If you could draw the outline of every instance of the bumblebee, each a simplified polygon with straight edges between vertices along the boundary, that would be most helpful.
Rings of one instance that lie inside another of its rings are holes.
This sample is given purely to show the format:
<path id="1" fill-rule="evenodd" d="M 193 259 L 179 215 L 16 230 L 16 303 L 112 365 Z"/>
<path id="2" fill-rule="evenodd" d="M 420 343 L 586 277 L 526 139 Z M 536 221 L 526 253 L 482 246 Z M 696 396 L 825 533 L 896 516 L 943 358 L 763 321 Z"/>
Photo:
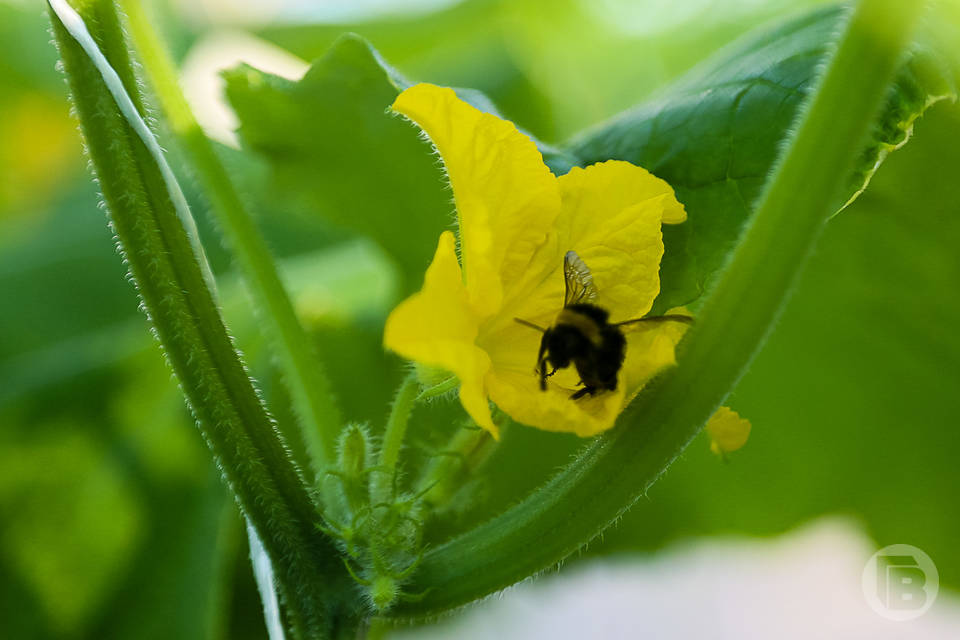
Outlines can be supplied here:
<path id="1" fill-rule="evenodd" d="M 617 377 L 625 359 L 626 341 L 624 330 L 629 327 L 651 322 L 673 321 L 692 324 L 692 318 L 676 314 L 640 318 L 610 324 L 608 311 L 595 304 L 597 293 L 590 270 L 575 251 L 568 251 L 564 258 L 565 293 L 563 306 L 552 326 L 545 328 L 519 318 L 515 320 L 542 333 L 535 371 L 543 391 L 547 389 L 547 378 L 573 364 L 579 374 L 581 387 L 570 396 L 574 400 L 606 391 L 614 391 L 617 387 Z"/>

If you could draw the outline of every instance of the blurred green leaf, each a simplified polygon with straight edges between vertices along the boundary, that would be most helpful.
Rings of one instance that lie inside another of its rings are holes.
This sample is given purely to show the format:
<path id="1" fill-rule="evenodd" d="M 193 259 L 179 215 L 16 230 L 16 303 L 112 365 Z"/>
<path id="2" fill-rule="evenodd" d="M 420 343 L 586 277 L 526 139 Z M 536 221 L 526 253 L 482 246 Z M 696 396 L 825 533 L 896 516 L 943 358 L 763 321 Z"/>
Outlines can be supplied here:
<path id="1" fill-rule="evenodd" d="M 224 637 L 223 628 L 226 609 L 222 601 L 227 582 L 232 572 L 228 570 L 240 528 L 240 519 L 216 469 L 204 461 L 208 467 L 207 480 L 198 486 L 189 485 L 161 484 L 144 496 L 152 507 L 151 525 L 136 557 L 121 580 L 117 581 L 112 600 L 103 608 L 90 636 L 100 638 L 116 638 L 206 640 Z"/>
<path id="2" fill-rule="evenodd" d="M 776 160 L 780 143 L 785 137 L 830 48 L 834 36 L 846 17 L 844 6 L 812 11 L 781 25 L 752 34 L 718 54 L 653 99 L 574 139 L 567 147 L 583 166 L 613 158 L 634 162 L 669 182 L 688 210 L 688 222 L 663 229 L 666 252 L 661 268 L 662 289 L 654 311 L 694 302 L 709 285 L 712 276 L 725 261 Z M 888 152 L 908 139 L 914 120 L 934 101 L 957 96 L 954 72 L 934 51 L 917 47 L 899 74 L 887 107 L 851 181 L 849 196 L 862 187 Z"/>
<path id="3" fill-rule="evenodd" d="M 765 23 L 832 0 L 778 0 L 774 2 L 637 2 L 633 0 L 606 0 L 602 2 L 584 2 L 580 0 L 527 0 L 523 2 L 499 2 L 504 41 L 517 65 L 527 74 L 531 82 L 549 98 L 560 135 L 565 137 L 630 107 L 690 69 L 736 38 Z"/>
<path id="4" fill-rule="evenodd" d="M 23 640 L 45 639 L 52 635 L 49 618 L 42 609 L 40 603 L 32 590 L 9 564 L 4 555 L 0 553 L 0 615 L 0 632 L 5 637 L 17 638 Z"/>
<path id="5" fill-rule="evenodd" d="M 49 46 L 49 37 L 48 26 L 41 12 L 31 5 L 28 10 L 16 3 L 0 2 L 0 53 L 0 77 L 3 81 L 0 85 L 0 98 L 7 93 L 25 89 L 44 89 L 55 91 L 59 88 L 59 78 L 54 69 L 57 58 L 56 51 Z"/>
<path id="6" fill-rule="evenodd" d="M 259 35 L 308 61 L 323 56 L 342 34 L 352 32 L 362 34 L 384 57 L 410 77 L 426 79 L 445 86 L 471 87 L 495 98 L 497 105 L 509 119 L 521 122 L 540 138 L 553 141 L 558 138 L 552 113 L 563 106 L 547 102 L 544 92 L 535 86 L 514 53 L 516 43 L 504 9 L 516 3 L 499 0 L 463 0 L 435 11 L 390 14 L 348 23 L 288 24 L 271 24 L 259 31 Z"/>
<path id="7" fill-rule="evenodd" d="M 82 420 L 65 421 L 34 425 L 33 433 L 14 433 L 6 429 L 0 431 L 0 561 L 32 597 L 52 633 L 59 634 L 87 625 L 98 607 L 104 603 L 112 588 L 112 584 L 144 534 L 145 513 L 135 491 L 122 481 L 123 469 L 109 458 L 107 451 Z M 0 620 L 0 635 L 6 635 L 7 620 Z"/>
<path id="8" fill-rule="evenodd" d="M 498 64 L 503 61 L 490 50 L 496 49 L 500 37 L 497 31 L 500 0 L 465 0 L 431 12 L 418 12 L 400 13 L 353 22 L 309 24 L 291 23 L 278 23 L 265 26 L 259 33 L 268 40 L 275 42 L 299 56 L 308 59 L 321 57 L 344 32 L 362 29 L 363 35 L 375 43 L 377 47 L 406 68 L 413 66 L 428 67 L 433 64 L 454 70 L 466 66 L 471 62 L 481 64 L 462 72 L 482 76 L 491 69 L 489 61 L 476 60 L 477 51 L 487 52 Z"/>
<path id="9" fill-rule="evenodd" d="M 216 638 L 226 610 L 221 601 L 232 577 L 223 569 L 224 555 L 234 553 L 229 533 L 236 513 L 165 365 L 158 359 L 141 327 L 138 353 L 113 364 L 109 371 L 41 389 L 0 411 L 0 563 L 2 580 L 12 592 L 7 600 L 0 583 L 0 602 L 22 603 L 14 615 L 0 617 L 0 637 L 33 638 L 68 637 L 114 638 L 147 637 Z M 23 529 L 33 529 L 29 546 L 22 548 Z M 53 565 L 60 568 L 52 578 L 39 568 Z M 45 580 L 55 582 L 57 589 L 33 587 Z M 117 536 L 134 521 L 134 535 Z M 65 621 L 60 609 L 77 612 Z M 29 552 L 27 566 L 19 557 Z"/>

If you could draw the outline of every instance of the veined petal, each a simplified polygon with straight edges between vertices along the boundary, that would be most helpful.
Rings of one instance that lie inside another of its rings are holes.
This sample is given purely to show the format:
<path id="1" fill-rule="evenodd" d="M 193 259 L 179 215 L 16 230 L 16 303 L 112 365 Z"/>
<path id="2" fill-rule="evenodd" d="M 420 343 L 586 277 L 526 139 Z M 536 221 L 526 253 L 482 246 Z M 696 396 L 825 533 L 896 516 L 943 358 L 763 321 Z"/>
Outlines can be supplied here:
<path id="1" fill-rule="evenodd" d="M 665 321 L 660 323 L 640 324 L 625 333 L 627 344 L 626 357 L 618 378 L 620 384 L 625 390 L 626 405 L 655 375 L 664 369 L 676 364 L 675 349 L 689 326 L 679 322 Z M 682 309 L 671 312 L 683 312 Z"/>
<path id="2" fill-rule="evenodd" d="M 665 181 L 655 176 L 645 169 L 625 161 L 609 160 L 591 165 L 583 169 L 575 168 L 562 178 L 571 181 L 566 185 L 561 184 L 562 195 L 565 199 L 574 185 L 588 180 L 586 186 L 595 197 L 599 192 L 600 196 L 594 203 L 598 213 L 604 210 L 611 211 L 618 211 L 637 204 L 664 196 L 669 196 L 664 203 L 662 218 L 665 224 L 678 224 L 684 222 L 687 216 L 683 205 L 677 201 L 672 187 Z"/>
<path id="3" fill-rule="evenodd" d="M 663 252 L 661 222 L 683 222 L 686 214 L 669 185 L 642 168 L 620 161 L 608 161 L 589 166 L 585 169 L 575 168 L 559 179 L 562 198 L 562 212 L 556 223 L 561 245 L 564 250 L 574 250 L 590 268 L 599 294 L 597 303 L 611 312 L 611 320 L 616 322 L 641 317 L 649 311 L 660 289 L 659 267 Z"/>
<path id="4" fill-rule="evenodd" d="M 572 400 L 570 396 L 578 389 L 579 378 L 574 367 L 559 371 L 549 379 L 546 392 L 540 389 L 538 376 L 535 371 L 537 353 L 542 335 L 534 329 L 513 322 L 493 335 L 480 337 L 493 363 L 493 368 L 487 379 L 487 388 L 492 400 L 517 422 L 545 430 L 574 433 L 582 437 L 591 436 L 610 428 L 621 410 L 624 400 L 624 389 L 621 384 L 618 390 Z"/>
<path id="5" fill-rule="evenodd" d="M 399 304 L 387 318 L 384 333 L 384 345 L 407 359 L 448 370 L 456 375 L 461 382 L 460 395 L 462 404 L 477 424 L 497 435 L 497 429 L 492 420 L 485 390 L 484 380 L 491 366 L 489 356 L 475 344 L 478 331 L 478 321 L 469 301 L 455 250 L 455 238 L 452 232 L 446 230 L 440 237 L 434 258 L 426 273 L 423 288 Z"/>
<path id="6" fill-rule="evenodd" d="M 392 108 L 419 124 L 441 154 L 451 184 L 458 213 L 462 263 L 471 304 L 483 318 L 493 315 L 530 272 L 529 265 L 547 243 L 560 209 L 560 197 L 557 181 L 543 162 L 542 156 L 531 139 L 518 131 L 512 123 L 483 112 L 460 100 L 452 90 L 428 84 L 418 84 L 400 93 Z"/>

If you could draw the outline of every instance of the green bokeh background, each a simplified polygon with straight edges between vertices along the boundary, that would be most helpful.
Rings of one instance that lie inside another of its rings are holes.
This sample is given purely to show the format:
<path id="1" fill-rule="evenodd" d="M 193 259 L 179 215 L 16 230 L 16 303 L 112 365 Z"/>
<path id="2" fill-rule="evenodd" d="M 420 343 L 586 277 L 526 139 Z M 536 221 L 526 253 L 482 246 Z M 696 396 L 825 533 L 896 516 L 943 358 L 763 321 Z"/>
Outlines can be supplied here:
<path id="1" fill-rule="evenodd" d="M 0 3 L 0 638 L 265 638 L 240 521 L 138 309 L 87 171 L 42 11 L 33 3 Z M 755 425 L 749 444 L 723 465 L 700 437 L 640 504 L 586 554 L 648 553 L 690 536 L 775 535 L 826 513 L 857 518 L 879 545 L 913 543 L 935 558 L 943 586 L 960 587 L 958 423 L 960 412 L 960 259 L 960 183 L 960 109 L 944 102 L 919 121 L 914 141 L 890 157 L 862 198 L 832 221 L 777 328 L 728 403 Z M 437 12 L 342 24 L 252 26 L 250 30 L 308 60 L 320 56 L 345 30 L 361 33 L 406 77 L 483 90 L 505 115 L 545 142 L 557 142 L 643 99 L 723 45 L 761 23 L 823 2 L 695 3 L 683 20 L 639 33 L 623 32 L 574 0 L 555 2 L 469 0 Z M 399 258 L 386 244 L 412 241 L 358 233 L 315 216 L 310 198 L 289 197 L 257 153 L 223 149 L 224 157 L 243 185 L 324 357 L 347 417 L 380 428 L 403 365 L 380 348 L 381 323 L 393 304 L 412 289 L 433 247 L 417 245 Z M 572 437 L 514 428 L 493 461 L 474 518 L 510 502 L 565 460 L 579 443 Z M 281 423 L 287 405 L 260 329 L 188 173 L 183 178 L 223 292 L 228 322 Z M 445 438 L 461 410 L 450 402 L 420 416 L 411 435 L 411 462 Z M 185 20 L 174 5 L 154 7 L 178 58 L 214 27 Z M 412 186 L 431 207 L 450 199 L 439 180 Z M 345 153 L 347 174 L 375 171 L 386 160 Z M 373 221 L 390 205 L 390 192 L 362 199 Z M 383 145 L 419 145 L 411 131 L 410 139 L 387 138 Z M 310 164 L 295 177 L 309 180 Z"/>

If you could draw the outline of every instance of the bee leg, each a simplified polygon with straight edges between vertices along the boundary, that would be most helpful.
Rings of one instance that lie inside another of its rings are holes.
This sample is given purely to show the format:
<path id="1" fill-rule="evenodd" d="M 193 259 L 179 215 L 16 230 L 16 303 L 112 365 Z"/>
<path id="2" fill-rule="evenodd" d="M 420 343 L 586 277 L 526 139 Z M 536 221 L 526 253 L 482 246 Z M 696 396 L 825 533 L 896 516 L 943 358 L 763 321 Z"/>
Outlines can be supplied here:
<path id="1" fill-rule="evenodd" d="M 546 338 L 541 341 L 537 359 L 537 365 L 535 370 L 539 378 L 539 382 L 541 391 L 546 391 L 547 387 L 546 383 L 546 379 L 550 374 L 547 373 L 547 364 L 546 347 L 547 347 Z"/>
<path id="2" fill-rule="evenodd" d="M 594 395 L 596 389 L 595 387 L 585 386 L 585 387 L 577 391 L 570 396 L 571 400 L 576 400 L 581 398 L 587 394 Z"/>
<path id="3" fill-rule="evenodd" d="M 542 364 L 538 368 L 538 372 L 540 379 L 540 386 L 542 391 L 546 391 L 546 379 L 554 375 L 558 370 L 555 366 L 550 372 L 546 372 L 546 360 L 544 360 Z"/>

